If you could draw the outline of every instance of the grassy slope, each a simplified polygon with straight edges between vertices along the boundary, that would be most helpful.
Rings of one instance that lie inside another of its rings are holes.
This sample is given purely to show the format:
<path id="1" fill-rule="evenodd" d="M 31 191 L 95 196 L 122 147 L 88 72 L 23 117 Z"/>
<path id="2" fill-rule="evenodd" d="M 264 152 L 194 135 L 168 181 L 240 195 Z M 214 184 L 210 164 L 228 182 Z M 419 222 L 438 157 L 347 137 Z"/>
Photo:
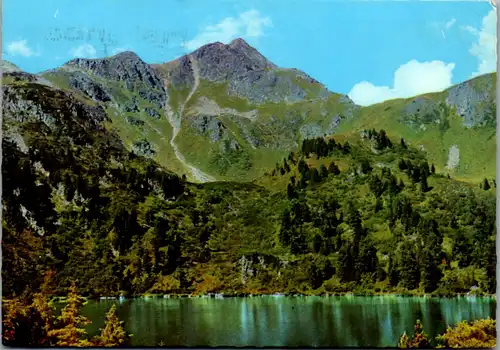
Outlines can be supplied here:
<path id="1" fill-rule="evenodd" d="M 301 139 L 299 128 L 307 124 L 317 125 L 326 131 L 333 116 L 337 114 L 342 114 L 343 110 L 339 101 L 340 95 L 334 94 L 327 99 L 313 99 L 292 103 L 267 103 L 259 105 L 253 105 L 245 99 L 227 95 L 227 85 L 214 83 L 202 80 L 198 89 L 186 106 L 186 111 L 195 106 L 198 99 L 202 97 L 208 98 L 216 102 L 220 108 L 229 108 L 241 113 L 257 110 L 258 116 L 256 120 L 252 122 L 246 118 L 235 115 L 222 115 L 218 118 L 228 129 L 231 138 L 236 140 L 241 146 L 241 151 L 228 153 L 221 150 L 223 141 L 212 143 L 204 137 L 195 133 L 189 126 L 188 116 L 183 121 L 183 126 L 178 137 L 178 143 L 181 150 L 188 161 L 207 173 L 216 174 L 220 179 L 248 181 L 261 176 L 267 169 L 271 168 L 286 155 L 291 149 L 295 149 Z M 297 78 L 297 83 L 302 86 L 310 88 L 309 94 L 311 98 L 319 92 L 319 87 Z M 245 138 L 245 133 L 251 135 L 269 146 L 253 148 Z M 297 124 L 291 125 L 290 118 L 299 119 Z M 283 71 L 279 74 L 292 74 L 291 72 Z M 326 117 L 322 116 L 322 111 L 326 111 Z M 175 97 L 180 93 L 175 92 Z"/>
<path id="2" fill-rule="evenodd" d="M 392 100 L 371 106 L 362 109 L 359 117 L 344 121 L 336 132 L 341 133 L 351 133 L 366 129 L 384 129 L 393 138 L 402 137 L 409 143 L 415 146 L 422 145 L 425 149 L 429 161 L 435 163 L 436 169 L 441 172 L 448 172 L 457 178 L 476 183 L 480 182 L 486 177 L 490 179 L 496 177 L 496 140 L 495 136 L 496 132 L 495 127 L 487 127 L 467 128 L 463 126 L 463 119 L 452 111 L 447 116 L 451 127 L 444 132 L 440 132 L 440 126 L 436 124 L 425 124 L 425 130 L 417 130 L 404 123 L 400 122 L 400 117 L 405 106 L 409 104 L 414 98 Z M 452 145 L 458 146 L 460 153 L 460 163 L 458 168 L 454 170 L 445 169 L 448 159 L 449 150 Z M 441 93 L 429 94 L 422 96 L 433 101 L 442 101 L 446 99 L 447 91 Z M 486 77 L 482 76 L 472 82 L 479 88 Z"/>
<path id="3" fill-rule="evenodd" d="M 172 133 L 172 129 L 166 118 L 155 119 L 147 115 L 143 112 L 138 113 L 120 112 L 113 104 L 108 104 L 106 110 L 112 122 L 107 127 L 117 132 L 127 148 L 131 150 L 134 143 L 143 140 L 147 140 L 157 152 L 152 158 L 165 167 L 178 174 L 186 173 L 186 171 L 176 157 L 170 143 Z M 165 114 L 150 102 L 143 99 L 136 93 L 128 90 L 118 82 L 109 81 L 98 77 L 92 76 L 94 80 L 107 87 L 116 101 L 120 104 L 130 102 L 134 97 L 137 99 L 139 108 L 142 109 L 146 107 L 156 110 L 161 115 Z M 96 103 L 85 97 L 82 93 L 76 92 L 69 87 L 64 71 L 45 73 L 44 77 L 63 90 L 70 91 L 89 102 Z M 129 122 L 130 119 L 138 120 L 141 125 L 134 125 Z"/>
<path id="4" fill-rule="evenodd" d="M 200 97 L 206 97 L 216 102 L 220 108 L 228 108 L 244 113 L 255 109 L 259 113 L 255 122 L 237 115 L 222 115 L 218 117 L 227 129 L 228 140 L 237 141 L 242 149 L 228 152 L 223 140 L 213 144 L 206 136 L 199 135 L 190 127 L 189 116 L 183 118 L 181 130 L 175 140 L 186 161 L 221 180 L 249 181 L 258 178 L 297 146 L 301 139 L 300 127 L 310 126 L 327 131 L 333 115 L 343 115 L 344 110 L 339 102 L 340 95 L 332 94 L 328 99 L 312 99 L 319 91 L 319 87 L 296 76 L 296 83 L 309 91 L 309 99 L 293 103 L 267 103 L 254 106 L 245 99 L 227 95 L 227 85 L 202 80 L 198 89 L 185 107 L 185 116 L 194 107 Z M 363 129 L 385 129 L 390 136 L 396 138 L 402 137 L 409 143 L 417 147 L 421 145 L 426 149 L 428 159 L 434 163 L 439 172 L 449 172 L 456 178 L 477 183 L 485 177 L 495 178 L 495 130 L 491 127 L 485 127 L 468 129 L 462 126 L 462 119 L 452 111 L 446 117 L 451 127 L 443 132 L 438 124 L 425 124 L 425 130 L 420 130 L 400 121 L 402 111 L 413 99 L 398 99 L 364 108 L 352 118 L 344 118 L 335 134 L 347 134 L 356 133 Z M 156 120 L 140 113 L 133 116 L 145 123 L 141 126 L 131 125 L 126 119 L 127 115 L 116 114 L 111 106 L 108 110 L 113 121 L 112 127 L 116 129 L 130 149 L 134 142 L 146 139 L 158 150 L 154 158 L 161 164 L 180 174 L 187 172 L 176 157 L 170 144 L 171 127 L 165 119 Z M 189 93 L 189 88 L 178 90 L 169 88 L 169 105 L 177 112 Z M 455 144 L 460 150 L 460 166 L 452 171 L 445 169 L 448 159 L 449 148 Z M 117 100 L 129 101 L 134 94 L 115 83 L 99 80 L 113 89 L 113 94 Z M 63 88 L 70 89 L 63 77 L 49 74 L 44 76 Z M 446 92 L 422 96 L 432 101 L 445 101 Z M 265 144 L 254 149 L 246 139 L 247 134 Z M 485 88 L 481 77 L 472 81 L 477 88 Z M 147 102 L 136 96 L 142 108 L 147 106 Z M 283 70 L 278 74 L 291 75 L 293 71 Z"/>

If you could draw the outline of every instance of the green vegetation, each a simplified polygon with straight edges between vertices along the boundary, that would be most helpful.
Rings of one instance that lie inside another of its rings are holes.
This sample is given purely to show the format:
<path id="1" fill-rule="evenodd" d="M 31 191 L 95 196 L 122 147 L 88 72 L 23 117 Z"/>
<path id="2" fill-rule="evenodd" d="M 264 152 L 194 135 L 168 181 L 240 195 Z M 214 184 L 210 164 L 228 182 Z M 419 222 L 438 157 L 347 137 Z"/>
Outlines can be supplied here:
<path id="1" fill-rule="evenodd" d="M 488 318 L 483 320 L 478 320 L 471 322 L 462 321 L 453 328 L 449 327 L 444 334 L 437 336 L 435 348 L 496 348 L 496 321 Z M 431 342 L 428 336 L 424 331 L 419 319 L 417 321 L 414 334 L 411 338 L 404 333 L 400 338 L 398 344 L 398 348 L 431 348 Z"/>
<path id="2" fill-rule="evenodd" d="M 414 147 L 423 147 L 429 161 L 435 164 L 436 170 L 442 173 L 450 173 L 456 178 L 478 184 L 482 181 L 483 177 L 494 178 L 496 173 L 496 163 L 493 156 L 496 152 L 496 104 L 494 98 L 495 94 L 494 90 L 496 78 L 496 74 L 489 74 L 474 79 L 464 84 L 469 84 L 482 94 L 489 92 L 492 100 L 478 101 L 476 108 L 487 111 L 485 117 L 481 122 L 476 120 L 476 126 L 469 128 L 464 126 L 464 119 L 458 115 L 456 110 L 447 106 L 445 102 L 449 90 L 408 99 L 400 99 L 388 101 L 361 109 L 358 117 L 344 120 L 339 126 L 338 133 L 350 133 L 366 129 L 381 129 L 390 130 L 392 135 L 403 138 Z M 445 168 L 448 164 L 450 149 L 454 145 L 459 151 L 459 158 L 458 167 L 451 169 Z M 407 108 L 416 100 L 422 101 L 422 111 L 413 113 L 405 112 Z M 430 109 L 428 113 L 423 112 L 426 108 Z"/>
<path id="3" fill-rule="evenodd" d="M 74 119 L 63 96 L 50 102 L 61 110 L 57 125 L 49 128 L 38 122 L 27 121 L 20 125 L 29 149 L 28 153 L 21 152 L 12 141 L 3 138 L 3 238 L 4 256 L 3 265 L 4 297 L 38 292 L 44 271 L 55 270 L 54 295 L 66 294 L 72 280 L 78 277 L 81 294 L 88 297 L 168 293 L 269 293 L 278 292 L 313 294 L 353 292 L 359 294 L 387 293 L 452 295 L 458 293 L 493 293 L 495 289 L 495 191 L 481 189 L 432 172 L 423 153 L 402 142 L 395 142 L 383 131 L 367 130 L 362 137 L 304 140 L 299 152 L 292 152 L 279 163 L 274 171 L 252 183 L 225 182 L 196 185 L 186 183 L 148 159 L 126 152 L 113 132 Z M 40 94 L 46 98 L 47 88 L 34 85 L 30 99 Z M 89 122 L 93 117 L 82 110 L 80 120 Z"/>

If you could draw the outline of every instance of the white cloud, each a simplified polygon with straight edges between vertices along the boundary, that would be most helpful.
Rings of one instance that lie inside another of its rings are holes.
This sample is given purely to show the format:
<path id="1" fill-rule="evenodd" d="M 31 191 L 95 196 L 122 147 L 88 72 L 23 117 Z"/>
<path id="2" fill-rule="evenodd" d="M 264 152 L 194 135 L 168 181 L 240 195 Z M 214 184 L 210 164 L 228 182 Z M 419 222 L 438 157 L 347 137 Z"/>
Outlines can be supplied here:
<path id="1" fill-rule="evenodd" d="M 28 45 L 27 40 L 20 40 L 18 41 L 14 41 L 8 44 L 7 47 L 7 53 L 11 56 L 18 56 L 29 57 L 37 55 Z"/>
<path id="2" fill-rule="evenodd" d="M 268 17 L 264 17 L 256 10 L 251 10 L 240 14 L 238 17 L 228 17 L 216 24 L 207 26 L 191 40 L 184 43 L 183 47 L 191 51 L 196 49 L 206 44 L 219 41 L 226 44 L 236 38 L 241 37 L 246 39 L 251 38 L 258 38 L 264 34 L 264 28 L 267 27 L 272 26 L 272 20 Z"/>
<path id="3" fill-rule="evenodd" d="M 366 81 L 361 82 L 355 85 L 348 94 L 351 99 L 356 103 L 360 105 L 365 106 L 396 98 L 406 98 L 425 93 L 442 91 L 452 85 L 452 72 L 455 67 L 455 63 L 445 63 L 441 61 L 418 62 L 417 60 L 412 60 L 402 65 L 395 71 L 393 86 L 378 86 Z"/>
<path id="4" fill-rule="evenodd" d="M 84 44 L 70 50 L 71 55 L 76 58 L 96 58 L 97 50 L 90 44 Z"/>
<path id="5" fill-rule="evenodd" d="M 476 57 L 478 61 L 478 66 L 477 71 L 472 74 L 472 77 L 483 74 L 490 73 L 496 71 L 497 60 L 496 43 L 497 45 L 496 26 L 497 19 L 496 12 L 493 8 L 483 19 L 481 29 L 470 26 L 463 27 L 472 34 L 477 37 L 477 41 L 473 43 L 472 47 L 469 50 L 470 54 Z"/>
<path id="6" fill-rule="evenodd" d="M 130 50 L 122 47 L 116 47 L 118 48 L 115 48 L 111 51 L 111 55 L 115 55 L 120 53 L 123 52 L 128 51 Z"/>
<path id="7" fill-rule="evenodd" d="M 446 31 L 447 30 L 448 30 L 456 23 L 456 19 L 454 18 L 452 19 L 445 24 Z"/>

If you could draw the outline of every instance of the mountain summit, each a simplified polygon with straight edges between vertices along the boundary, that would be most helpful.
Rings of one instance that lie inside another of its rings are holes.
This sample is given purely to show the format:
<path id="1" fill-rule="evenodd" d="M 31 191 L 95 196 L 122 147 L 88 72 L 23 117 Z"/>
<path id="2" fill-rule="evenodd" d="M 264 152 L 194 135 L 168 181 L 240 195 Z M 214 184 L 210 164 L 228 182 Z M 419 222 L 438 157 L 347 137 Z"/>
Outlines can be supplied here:
<path id="1" fill-rule="evenodd" d="M 220 42 L 212 43 L 203 46 L 191 53 L 171 62 L 154 67 L 163 72 L 174 88 L 181 89 L 194 83 L 194 74 L 198 75 L 200 79 L 221 84 L 227 84 L 229 95 L 247 98 L 250 102 L 259 104 L 267 102 L 295 101 L 302 100 L 308 97 L 316 97 L 326 98 L 331 94 L 324 86 L 301 71 L 294 69 L 284 69 L 280 68 L 270 61 L 244 40 L 239 37 L 226 45 Z"/>
<path id="2" fill-rule="evenodd" d="M 89 104 L 101 104 L 109 117 L 109 127 L 116 131 L 128 149 L 136 153 L 150 157 L 176 173 L 186 175 L 189 180 L 199 182 L 218 180 L 251 180 L 261 175 L 280 161 L 292 150 L 296 150 L 303 140 L 341 132 L 351 134 L 367 128 L 382 127 L 390 134 L 395 133 L 425 150 L 438 167 L 466 176 L 482 170 L 489 173 L 493 166 L 484 157 L 494 144 L 493 129 L 495 109 L 493 76 L 482 77 L 460 84 L 443 93 L 426 95 L 404 100 L 396 100 L 364 108 L 357 106 L 348 96 L 329 91 L 324 85 L 300 70 L 280 67 L 242 39 L 236 39 L 227 44 L 216 42 L 205 45 L 192 52 L 170 62 L 150 65 L 133 52 L 125 52 L 109 57 L 97 59 L 74 59 L 59 68 L 40 74 L 44 82 L 68 91 Z M 469 159 L 465 150 L 472 137 L 476 149 L 482 150 L 481 155 Z M 8 79 L 36 79 L 17 73 Z M 464 160 L 473 165 L 466 168 L 459 165 Z"/>

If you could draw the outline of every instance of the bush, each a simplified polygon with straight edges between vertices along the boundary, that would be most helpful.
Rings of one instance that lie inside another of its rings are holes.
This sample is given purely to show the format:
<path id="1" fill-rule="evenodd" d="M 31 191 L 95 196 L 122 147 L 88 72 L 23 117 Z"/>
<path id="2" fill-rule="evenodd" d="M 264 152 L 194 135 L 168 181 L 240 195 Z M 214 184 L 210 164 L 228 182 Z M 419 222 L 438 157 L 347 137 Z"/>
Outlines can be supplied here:
<path id="1" fill-rule="evenodd" d="M 406 331 L 400 338 L 398 344 L 398 348 L 430 348 L 430 343 L 427 334 L 424 332 L 423 327 L 418 319 L 415 326 L 415 332 L 412 338 L 410 338 L 406 335 Z"/>
<path id="2" fill-rule="evenodd" d="M 489 318 L 488 319 L 478 320 L 469 323 L 465 321 L 460 322 L 455 328 L 448 328 L 444 334 L 437 337 L 437 340 L 440 345 L 447 348 L 496 348 L 496 321 Z"/>

